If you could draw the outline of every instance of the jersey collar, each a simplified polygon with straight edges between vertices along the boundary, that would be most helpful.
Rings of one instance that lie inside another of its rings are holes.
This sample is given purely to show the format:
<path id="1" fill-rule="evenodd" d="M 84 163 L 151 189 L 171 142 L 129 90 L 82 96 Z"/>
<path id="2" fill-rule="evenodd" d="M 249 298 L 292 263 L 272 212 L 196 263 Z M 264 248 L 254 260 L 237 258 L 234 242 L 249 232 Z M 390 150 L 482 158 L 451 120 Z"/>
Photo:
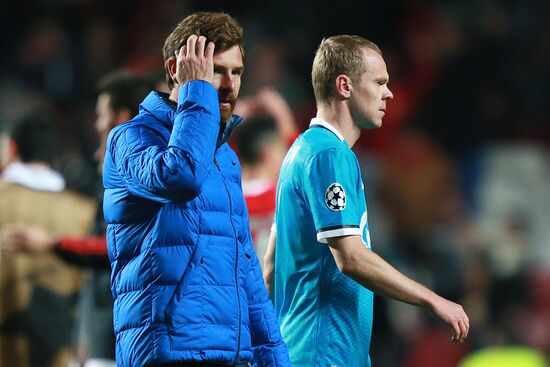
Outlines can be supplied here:
<path id="1" fill-rule="evenodd" d="M 311 120 L 309 127 L 316 126 L 314 125 L 319 125 L 327 129 L 333 133 L 339 138 L 341 142 L 345 142 L 343 137 L 337 129 L 333 127 L 330 123 L 319 117 L 316 117 Z"/>

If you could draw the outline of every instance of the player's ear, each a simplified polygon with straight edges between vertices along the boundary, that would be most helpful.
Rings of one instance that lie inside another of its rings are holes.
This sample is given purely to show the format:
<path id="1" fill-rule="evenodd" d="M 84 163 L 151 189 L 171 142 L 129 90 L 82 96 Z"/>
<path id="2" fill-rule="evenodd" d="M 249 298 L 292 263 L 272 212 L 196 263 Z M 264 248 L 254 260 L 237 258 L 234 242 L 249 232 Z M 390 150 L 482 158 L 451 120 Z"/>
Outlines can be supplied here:
<path id="1" fill-rule="evenodd" d="M 346 75 L 341 74 L 343 75 L 339 75 L 336 79 L 335 84 L 337 95 L 341 96 L 342 98 L 346 99 L 350 98 L 351 94 L 352 85 L 351 84 L 351 79 Z"/>

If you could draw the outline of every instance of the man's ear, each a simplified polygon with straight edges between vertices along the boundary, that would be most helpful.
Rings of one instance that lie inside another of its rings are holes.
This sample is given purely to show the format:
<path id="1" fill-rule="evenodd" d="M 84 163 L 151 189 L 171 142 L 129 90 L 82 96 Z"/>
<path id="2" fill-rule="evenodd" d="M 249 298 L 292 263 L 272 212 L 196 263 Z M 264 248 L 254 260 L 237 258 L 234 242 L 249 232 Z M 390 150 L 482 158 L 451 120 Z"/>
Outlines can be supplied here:
<path id="1" fill-rule="evenodd" d="M 171 57 L 166 60 L 165 62 L 165 66 L 166 70 L 168 70 L 170 77 L 172 80 L 174 84 L 178 84 L 178 82 L 176 78 L 176 61 L 177 61 L 175 57 Z"/>
<path id="2" fill-rule="evenodd" d="M 348 76 L 344 75 L 339 75 L 336 79 L 335 86 L 337 95 L 338 95 L 343 98 L 346 99 L 350 98 L 352 89 L 351 80 Z"/>

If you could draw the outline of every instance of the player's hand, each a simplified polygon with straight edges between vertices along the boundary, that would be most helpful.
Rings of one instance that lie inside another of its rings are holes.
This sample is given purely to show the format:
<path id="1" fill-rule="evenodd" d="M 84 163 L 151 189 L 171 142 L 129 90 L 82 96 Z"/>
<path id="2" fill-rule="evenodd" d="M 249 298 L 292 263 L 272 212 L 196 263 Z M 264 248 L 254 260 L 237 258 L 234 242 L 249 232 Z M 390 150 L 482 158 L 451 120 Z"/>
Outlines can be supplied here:
<path id="1" fill-rule="evenodd" d="M 283 96 L 271 87 L 263 87 L 254 95 L 246 97 L 241 97 L 237 103 L 234 112 L 239 115 L 243 116 L 247 119 L 266 115 L 276 120 L 276 121 L 285 118 L 289 115 L 292 116 L 291 110 Z"/>
<path id="2" fill-rule="evenodd" d="M 288 104 L 282 95 L 275 89 L 271 87 L 264 87 L 258 92 L 256 96 L 256 100 L 257 108 L 266 112 L 271 117 L 275 118 L 283 113 L 291 113 Z"/>
<path id="3" fill-rule="evenodd" d="M 258 112 L 257 104 L 254 97 L 241 97 L 238 99 L 233 112 L 234 114 L 242 116 L 245 118 L 244 122 L 246 123 L 248 120 L 256 116 Z"/>
<path id="4" fill-rule="evenodd" d="M 0 232 L 0 241 L 3 250 L 9 252 L 23 251 L 32 252 L 39 252 L 52 249 L 56 243 L 56 239 L 48 232 L 40 227 L 20 225 L 14 225 L 3 228 Z"/>
<path id="5" fill-rule="evenodd" d="M 437 317 L 449 325 L 452 329 L 452 334 L 451 341 L 455 343 L 463 343 L 468 334 L 470 325 L 468 316 L 466 314 L 462 306 L 441 297 L 437 296 L 437 298 L 433 303 L 431 307 L 431 312 Z"/>
<path id="6" fill-rule="evenodd" d="M 289 105 L 283 96 L 276 89 L 268 87 L 263 87 L 258 93 L 256 97 L 256 102 L 260 109 L 262 109 L 270 116 L 274 119 L 277 125 L 277 129 L 285 141 L 293 141 L 298 136 L 298 132 L 293 114 Z"/>
<path id="7" fill-rule="evenodd" d="M 186 82 L 192 80 L 202 80 L 213 84 L 213 58 L 215 46 L 213 42 L 206 43 L 206 37 L 202 36 L 192 35 L 187 40 L 187 44 L 182 47 L 179 51 L 176 51 L 176 73 L 175 77 L 179 85 L 182 85 Z"/>

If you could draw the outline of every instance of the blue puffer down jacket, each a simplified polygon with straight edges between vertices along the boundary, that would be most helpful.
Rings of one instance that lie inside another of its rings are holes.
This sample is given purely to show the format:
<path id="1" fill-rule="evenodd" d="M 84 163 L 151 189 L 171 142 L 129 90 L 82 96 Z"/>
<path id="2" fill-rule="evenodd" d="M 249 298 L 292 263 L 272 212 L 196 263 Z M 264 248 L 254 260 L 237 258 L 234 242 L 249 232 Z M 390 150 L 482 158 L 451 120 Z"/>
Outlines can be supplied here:
<path id="1" fill-rule="evenodd" d="M 281 337 L 274 310 L 264 285 L 258 260 L 251 242 L 248 215 L 241 188 L 240 165 L 236 155 L 225 141 L 240 118 L 234 115 L 227 123 L 224 132 L 220 134 L 220 115 L 217 92 L 210 83 L 192 80 L 181 87 L 177 106 L 160 93 L 151 92 L 140 106 L 140 112 L 134 119 L 115 128 L 109 135 L 103 173 L 104 188 L 104 214 L 108 227 L 107 232 L 108 250 L 112 268 L 111 287 L 114 299 L 114 322 L 117 363 L 119 367 L 135 367 L 187 361 L 218 361 L 230 364 L 247 360 L 258 366 L 290 366 L 287 349 Z"/>

